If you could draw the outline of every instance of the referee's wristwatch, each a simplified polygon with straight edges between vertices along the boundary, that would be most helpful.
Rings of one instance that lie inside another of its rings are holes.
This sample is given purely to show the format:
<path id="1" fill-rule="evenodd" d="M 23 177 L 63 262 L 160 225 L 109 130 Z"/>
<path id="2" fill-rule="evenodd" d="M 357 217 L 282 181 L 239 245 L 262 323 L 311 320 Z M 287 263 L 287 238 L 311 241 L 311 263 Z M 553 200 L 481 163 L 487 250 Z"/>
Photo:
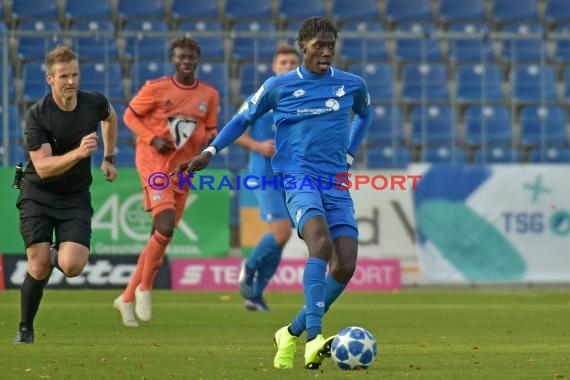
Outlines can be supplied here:
<path id="1" fill-rule="evenodd" d="M 114 165 L 115 163 L 115 156 L 114 154 L 112 155 L 104 156 L 104 161 L 108 162 Z"/>

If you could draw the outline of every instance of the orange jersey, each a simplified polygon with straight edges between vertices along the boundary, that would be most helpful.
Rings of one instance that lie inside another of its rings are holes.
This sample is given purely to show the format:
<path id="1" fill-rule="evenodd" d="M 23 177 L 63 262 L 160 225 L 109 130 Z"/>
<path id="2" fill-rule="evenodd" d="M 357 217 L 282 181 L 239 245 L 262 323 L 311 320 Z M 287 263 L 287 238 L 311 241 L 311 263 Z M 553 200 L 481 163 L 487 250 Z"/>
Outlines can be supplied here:
<path id="1" fill-rule="evenodd" d="M 177 168 L 180 164 L 189 160 L 198 154 L 201 147 L 209 142 L 208 139 L 217 134 L 217 114 L 219 102 L 219 94 L 216 89 L 198 80 L 191 86 L 185 86 L 175 81 L 171 75 L 154 80 L 147 81 L 131 101 L 124 115 L 124 120 L 127 126 L 137 135 L 136 150 L 136 166 L 144 186 L 147 184 L 148 176 L 157 171 L 168 173 Z M 169 154 L 159 154 L 151 144 L 151 140 L 156 136 L 165 137 L 173 142 L 177 149 Z"/>

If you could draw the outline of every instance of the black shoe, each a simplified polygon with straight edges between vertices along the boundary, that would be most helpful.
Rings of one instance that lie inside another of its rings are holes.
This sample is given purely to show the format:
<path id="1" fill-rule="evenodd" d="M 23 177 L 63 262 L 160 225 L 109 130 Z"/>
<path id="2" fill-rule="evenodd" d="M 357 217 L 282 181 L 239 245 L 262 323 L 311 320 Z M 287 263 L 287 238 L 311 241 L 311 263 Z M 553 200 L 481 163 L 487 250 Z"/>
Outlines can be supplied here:
<path id="1" fill-rule="evenodd" d="M 14 344 L 30 344 L 34 343 L 34 331 L 32 331 L 25 329 L 20 329 L 20 330 L 17 334 L 15 339 Z"/>

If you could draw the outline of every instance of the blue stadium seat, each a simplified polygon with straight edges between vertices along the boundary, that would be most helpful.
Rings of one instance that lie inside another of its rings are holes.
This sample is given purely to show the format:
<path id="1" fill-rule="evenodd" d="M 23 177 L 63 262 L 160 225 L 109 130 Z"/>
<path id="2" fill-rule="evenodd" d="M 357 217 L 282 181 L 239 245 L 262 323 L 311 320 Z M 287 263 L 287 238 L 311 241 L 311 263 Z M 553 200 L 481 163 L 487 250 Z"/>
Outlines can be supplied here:
<path id="1" fill-rule="evenodd" d="M 379 21 L 381 16 L 380 7 L 380 2 L 377 0 L 332 0 L 331 9 L 331 14 L 333 18 L 342 21 L 344 24 L 347 20 L 370 21 Z"/>
<path id="2" fill-rule="evenodd" d="M 22 144 L 23 131 L 20 114 L 17 104 L 8 104 L 8 120 L 9 142 L 12 145 Z M 2 121 L 4 112 L 2 107 L 0 104 L 0 121 Z"/>
<path id="3" fill-rule="evenodd" d="M 57 46 L 63 44 L 63 40 L 60 34 L 61 28 L 60 24 L 54 20 L 39 20 L 35 21 L 25 21 L 18 24 L 17 31 L 32 32 L 32 35 L 23 35 L 18 38 L 17 49 L 18 58 L 23 61 L 44 59 L 47 53 Z"/>
<path id="4" fill-rule="evenodd" d="M 272 11 L 271 4 L 271 0 L 261 0 L 257 1 L 253 4 L 250 0 L 225 0 L 222 14 L 228 21 L 233 22 L 247 20 L 263 20 L 267 21 L 271 19 Z"/>
<path id="5" fill-rule="evenodd" d="M 72 23 L 70 30 L 75 31 L 79 31 L 86 34 L 72 38 L 72 48 L 78 53 L 80 60 L 119 61 L 119 56 L 118 47 L 114 33 L 115 29 L 114 24 L 111 20 L 82 20 Z"/>
<path id="6" fill-rule="evenodd" d="M 75 0 L 65 0 L 64 10 L 65 18 L 68 23 L 78 19 L 87 19 L 91 20 L 96 19 L 102 19 L 111 20 L 112 14 L 111 0 L 99 0 L 95 1 Z"/>
<path id="7" fill-rule="evenodd" d="M 431 4 L 430 0 L 387 0 L 386 4 L 385 15 L 386 19 L 391 22 L 413 21 L 420 20 L 431 20 L 432 17 Z"/>
<path id="8" fill-rule="evenodd" d="M 570 101 L 570 66 L 569 66 L 564 69 L 563 80 L 564 78 L 564 100 L 566 101 Z"/>
<path id="9" fill-rule="evenodd" d="M 190 36 L 198 42 L 200 46 L 202 59 L 213 60 L 217 59 L 222 60 L 225 56 L 225 39 L 222 33 L 223 29 L 221 24 L 216 21 L 193 20 L 182 22 L 179 26 L 179 30 L 182 32 L 190 32 Z"/>
<path id="10" fill-rule="evenodd" d="M 570 148 L 566 147 L 550 147 L 542 149 L 538 147 L 531 149 L 529 157 L 529 162 L 534 163 L 547 163 L 552 164 L 561 163 L 566 164 L 570 163 Z"/>
<path id="11" fill-rule="evenodd" d="M 122 71 L 120 63 L 116 62 L 102 63 L 104 62 L 86 62 L 81 64 L 81 89 L 89 91 L 97 91 L 102 93 L 110 99 L 124 99 L 125 97 Z"/>
<path id="12" fill-rule="evenodd" d="M 556 106 L 546 106 L 531 105 L 522 108 L 519 115 L 520 127 L 520 140 L 522 145 L 530 146 L 541 145 L 568 145 L 568 140 L 566 129 L 566 124 L 567 118 L 566 113 L 563 108 Z"/>
<path id="13" fill-rule="evenodd" d="M 43 62 L 34 61 L 34 62 L 23 63 L 22 70 L 23 94 L 23 100 L 26 102 L 36 101 L 46 95 L 51 91 L 45 76 L 45 66 Z"/>
<path id="14" fill-rule="evenodd" d="M 156 18 L 165 19 L 165 6 L 163 0 L 118 0 L 117 11 L 118 18 L 121 22 L 133 18 Z"/>
<path id="15" fill-rule="evenodd" d="M 58 5 L 57 7 L 58 0 L 17 0 L 10 2 L 12 6 L 12 18 L 15 23 L 19 23 L 23 20 L 28 20 L 49 19 L 56 21 L 58 20 Z"/>
<path id="16" fill-rule="evenodd" d="M 283 22 L 289 22 L 292 20 L 301 20 L 315 16 L 325 16 L 325 8 L 323 0 L 279 0 L 278 13 L 279 19 Z"/>
<path id="17" fill-rule="evenodd" d="M 170 61 L 158 60 L 151 60 L 149 61 L 138 61 L 133 63 L 130 67 L 131 93 L 133 95 L 137 93 L 147 80 L 153 80 L 161 77 L 165 75 L 173 75 L 173 68 Z"/>
<path id="18" fill-rule="evenodd" d="M 445 100 L 449 99 L 449 93 L 447 85 L 448 79 L 446 68 L 443 64 L 438 63 L 434 64 L 428 64 L 424 63 L 420 64 L 411 63 L 404 65 L 402 73 L 402 99 L 407 102 Z"/>
<path id="19" fill-rule="evenodd" d="M 377 36 L 384 30 L 379 21 L 352 21 L 345 23 L 342 27 L 343 33 L 342 44 L 338 55 L 341 60 L 349 62 L 360 61 L 360 62 L 381 61 L 388 61 L 388 55 L 384 38 Z M 362 36 L 363 33 L 374 33 L 375 37 L 366 36 Z M 353 33 L 354 36 L 350 36 L 346 33 Z"/>
<path id="20" fill-rule="evenodd" d="M 218 116 L 218 123 L 219 129 L 224 126 L 227 122 L 231 120 L 237 111 L 236 107 L 233 103 L 229 101 L 225 101 L 224 99 L 220 99 L 219 105 Z"/>
<path id="21" fill-rule="evenodd" d="M 354 74 L 361 76 L 366 82 L 369 93 L 372 101 L 375 102 L 389 101 L 393 100 L 395 89 L 395 76 L 390 65 L 389 64 L 375 63 L 367 63 L 363 64 L 357 63 L 350 66 L 349 71 Z"/>
<path id="22" fill-rule="evenodd" d="M 449 44 L 448 49 L 448 55 L 450 60 L 454 62 L 494 62 L 494 58 L 492 43 L 489 37 L 489 28 L 487 24 L 483 22 L 460 22 L 449 25 L 448 32 L 452 35 L 448 37 Z"/>
<path id="23" fill-rule="evenodd" d="M 166 21 L 161 19 L 134 19 L 126 21 L 123 27 L 123 31 L 138 32 L 155 32 L 168 31 L 169 29 L 168 25 Z"/>
<path id="24" fill-rule="evenodd" d="M 519 0 L 515 1 L 509 0 L 494 0 L 492 3 L 491 18 L 497 22 L 504 22 L 526 20 L 534 21 L 538 19 L 538 0 Z"/>
<path id="25" fill-rule="evenodd" d="M 434 24 L 430 23 L 401 23 L 396 28 L 396 32 L 401 34 L 395 38 L 395 58 L 400 61 L 433 61 L 437 62 L 441 61 L 440 42 L 438 38 L 434 35 L 436 28 Z"/>
<path id="26" fill-rule="evenodd" d="M 400 146 L 395 147 L 383 146 L 372 146 L 367 149 L 365 155 L 365 160 L 367 168 L 406 168 L 411 161 L 411 156 L 410 152 L 407 148 Z"/>
<path id="27" fill-rule="evenodd" d="M 378 145 L 386 145 L 395 146 L 404 144 L 404 133 L 403 120 L 400 108 L 394 105 L 374 105 L 374 116 L 372 120 L 372 123 L 366 135 L 366 142 L 367 146 Z"/>
<path id="28" fill-rule="evenodd" d="M 243 147 L 237 144 L 231 144 L 228 149 L 225 149 L 227 153 L 227 168 L 233 171 L 238 171 L 247 167 L 249 155 L 249 151 Z"/>
<path id="29" fill-rule="evenodd" d="M 277 37 L 267 35 L 270 33 L 275 32 L 275 28 L 274 24 L 268 21 L 263 22 L 253 21 L 236 22 L 233 27 L 233 31 L 239 33 L 250 33 L 250 35 L 244 34 L 235 36 L 233 40 L 232 56 L 234 60 L 241 61 L 253 61 L 256 59 L 266 60 L 272 58 L 278 45 L 278 41 Z M 252 31 L 258 35 L 251 35 Z M 269 32 L 266 34 L 262 32 Z"/>
<path id="30" fill-rule="evenodd" d="M 124 122 L 123 118 L 126 107 L 126 104 L 121 102 L 113 102 L 113 106 L 116 112 L 118 121 L 118 144 L 133 144 L 136 138 L 133 132 L 128 128 Z"/>
<path id="31" fill-rule="evenodd" d="M 4 82 L 4 77 L 3 72 L 4 72 L 2 64 L 3 61 L 0 61 L 0 102 L 2 101 L 4 85 L 6 84 L 8 92 L 8 102 L 16 102 L 16 96 L 14 76 L 14 71 L 11 63 L 8 61 L 6 69 L 7 73 L 7 82 Z M 0 51 L 0 59 L 3 59 L 3 55 Z M 3 46 L 0 42 L 0 48 Z"/>
<path id="32" fill-rule="evenodd" d="M 456 97 L 459 102 L 469 103 L 471 102 L 486 103 L 490 101 L 499 101 L 503 99 L 502 80 L 501 72 L 499 66 L 491 63 L 486 65 L 480 64 L 471 64 L 459 66 L 456 71 Z"/>
<path id="33" fill-rule="evenodd" d="M 117 144 L 115 153 L 116 161 L 115 165 L 118 167 L 135 167 L 135 149 L 132 143 L 124 143 L 122 144 Z M 97 165 L 100 165 L 101 161 L 97 161 Z M 98 149 L 98 151 L 102 151 L 102 149 Z"/>
<path id="34" fill-rule="evenodd" d="M 566 0 L 545 0 L 545 18 L 547 22 L 553 23 L 566 22 L 570 21 L 570 3 Z"/>
<path id="35" fill-rule="evenodd" d="M 517 163 L 521 162 L 521 156 L 520 152 L 516 149 L 511 147 L 503 147 L 495 146 L 493 147 L 483 147 L 479 149 L 475 152 L 474 163 L 485 163 L 489 164 L 498 163 Z"/>
<path id="36" fill-rule="evenodd" d="M 504 106 L 494 105 L 486 105 L 484 106 L 470 106 L 465 113 L 465 143 L 472 146 L 487 145 L 495 145 L 508 146 L 513 144 L 513 137 L 511 115 L 508 109 Z"/>
<path id="37" fill-rule="evenodd" d="M 421 150 L 420 160 L 423 162 L 426 162 L 438 164 L 444 163 L 445 164 L 463 164 L 467 162 L 467 155 L 464 149 L 460 147 L 456 146 L 446 147 L 448 146 L 441 146 L 437 147 L 427 147 Z"/>
<path id="38" fill-rule="evenodd" d="M 503 25 L 501 29 L 503 33 L 516 35 L 512 39 L 508 37 L 504 37 L 502 41 L 502 49 L 501 58 L 507 62 L 545 62 L 548 60 L 545 43 L 543 41 L 544 28 L 539 23 L 512 23 Z"/>
<path id="39" fill-rule="evenodd" d="M 456 123 L 453 109 L 448 106 L 430 105 L 421 105 L 413 107 L 411 113 L 412 143 L 416 145 L 439 145 L 450 146 L 456 139 L 455 127 Z"/>
<path id="40" fill-rule="evenodd" d="M 28 153 L 26 149 L 22 145 L 18 144 L 12 144 L 9 148 L 9 154 L 7 158 L 7 164 L 11 166 L 16 165 L 19 161 L 25 164 L 28 160 Z M 5 160 L 4 153 L 2 147 L 0 147 L 0 155 Z"/>
<path id="41" fill-rule="evenodd" d="M 510 81 L 512 97 L 512 101 L 517 102 L 551 102 L 557 100 L 556 83 L 554 69 L 551 65 L 522 64 L 511 67 Z"/>
<path id="42" fill-rule="evenodd" d="M 484 0 L 464 0 L 460 1 L 454 0 L 440 0 L 439 5 L 439 16 L 441 21 L 446 22 L 452 22 L 466 20 L 483 20 L 485 17 L 485 13 Z"/>
<path id="43" fill-rule="evenodd" d="M 260 63 L 246 62 L 239 65 L 239 92 L 240 100 L 243 101 L 249 96 L 257 91 L 261 84 L 268 78 L 273 75 L 271 60 L 266 62 L 258 62 Z"/>
<path id="44" fill-rule="evenodd" d="M 196 77 L 200 80 L 216 88 L 219 92 L 220 98 L 224 98 L 230 95 L 229 68 L 227 64 L 223 62 L 201 62 L 196 71 Z"/>
<path id="45" fill-rule="evenodd" d="M 556 28 L 555 33 L 559 35 L 558 38 L 553 38 L 554 42 L 554 48 L 555 50 L 554 55 L 554 59 L 559 63 L 563 63 L 570 62 L 570 39 L 566 38 L 570 33 L 570 23 L 559 24 Z"/>
<path id="46" fill-rule="evenodd" d="M 185 0 L 172 0 L 171 11 L 172 18 L 177 22 L 179 22 L 190 19 L 209 20 L 217 20 L 219 16 L 218 5 L 216 1 L 207 1 Z"/>

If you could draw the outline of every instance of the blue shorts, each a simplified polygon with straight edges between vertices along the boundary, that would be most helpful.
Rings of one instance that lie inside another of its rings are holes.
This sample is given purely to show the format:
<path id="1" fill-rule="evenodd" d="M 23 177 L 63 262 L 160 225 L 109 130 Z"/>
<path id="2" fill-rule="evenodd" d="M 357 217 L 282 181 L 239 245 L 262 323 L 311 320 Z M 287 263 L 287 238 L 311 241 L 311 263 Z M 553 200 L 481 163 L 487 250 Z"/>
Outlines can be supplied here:
<path id="1" fill-rule="evenodd" d="M 269 223 L 275 220 L 284 219 L 289 219 L 289 214 L 285 202 L 285 194 L 284 190 L 280 188 L 277 189 L 269 188 L 264 189 L 260 188 L 253 191 L 258 203 L 260 211 L 260 216 L 262 220 Z"/>
<path id="2" fill-rule="evenodd" d="M 305 175 L 286 175 L 283 178 L 286 195 L 286 204 L 291 218 L 301 238 L 304 224 L 313 217 L 318 216 L 323 216 L 327 222 L 332 240 L 342 236 L 358 240 L 358 228 L 355 215 L 354 205 L 349 191 L 338 189 L 332 185 L 325 186 L 321 184 L 314 178 L 309 177 Z"/>

